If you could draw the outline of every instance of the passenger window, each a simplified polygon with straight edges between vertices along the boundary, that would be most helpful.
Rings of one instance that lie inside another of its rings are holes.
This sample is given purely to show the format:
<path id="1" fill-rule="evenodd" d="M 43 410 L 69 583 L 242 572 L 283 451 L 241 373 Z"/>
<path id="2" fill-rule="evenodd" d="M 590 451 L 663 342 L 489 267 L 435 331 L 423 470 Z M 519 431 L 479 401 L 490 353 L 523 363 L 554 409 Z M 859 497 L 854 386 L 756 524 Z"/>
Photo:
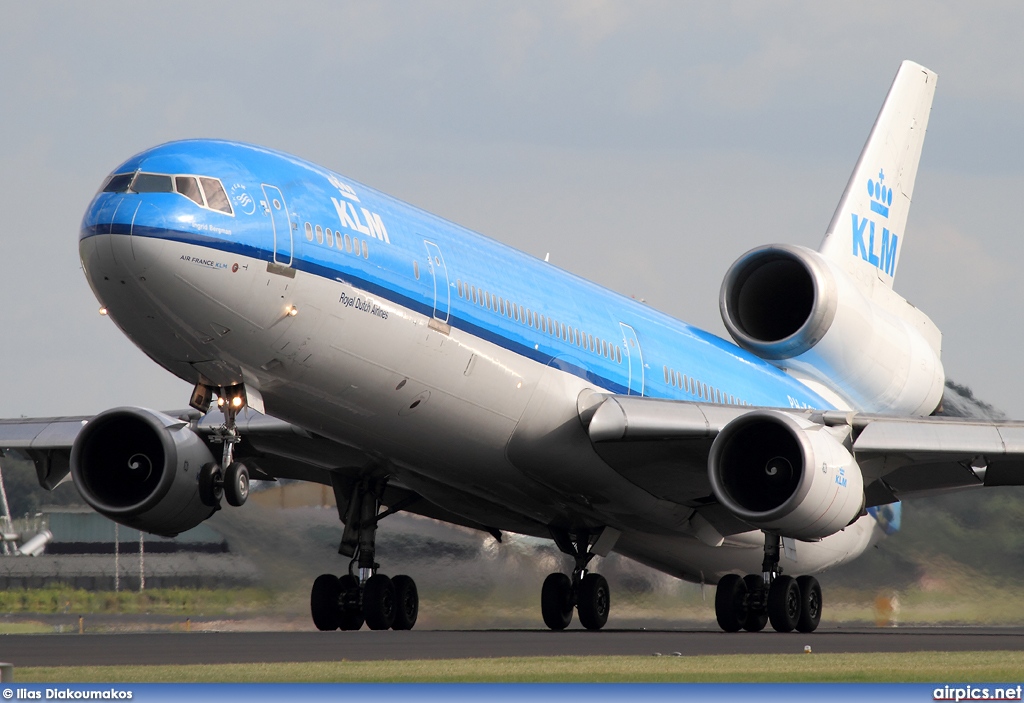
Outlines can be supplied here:
<path id="1" fill-rule="evenodd" d="M 116 174 L 110 177 L 103 189 L 103 192 L 123 193 L 127 191 L 135 173 L 126 173 L 124 174 Z"/>
<path id="2" fill-rule="evenodd" d="M 201 182 L 208 206 L 213 209 L 229 214 L 233 214 L 229 201 L 223 187 L 218 179 L 211 178 L 199 177 Z"/>
<path id="3" fill-rule="evenodd" d="M 621 364 L 622 363 L 621 354 L 621 348 L 620 348 L 616 346 L 616 359 L 617 363 Z"/>
<path id="4" fill-rule="evenodd" d="M 346 252 L 351 253 L 352 251 L 352 240 L 348 234 L 344 234 L 345 244 L 345 248 Z M 414 262 L 414 264 L 416 267 L 416 278 L 419 279 L 418 267 L 418 263 Z"/>
<path id="5" fill-rule="evenodd" d="M 359 257 L 360 251 L 360 240 L 356 237 L 352 237 L 352 250 L 355 255 Z"/>
<path id="6" fill-rule="evenodd" d="M 203 197 L 197 181 L 193 176 L 177 176 L 175 179 L 175 186 L 178 193 L 183 195 L 191 200 L 201 207 L 204 206 Z"/>
<path id="7" fill-rule="evenodd" d="M 316 237 L 318 244 L 323 244 L 323 230 L 320 225 L 316 225 L 315 229 Z"/>
<path id="8" fill-rule="evenodd" d="M 332 230 L 329 228 L 325 228 L 325 242 L 328 247 L 333 247 L 333 243 L 334 239 Z"/>
<path id="9" fill-rule="evenodd" d="M 309 222 L 305 222 L 305 234 L 307 241 L 312 241 L 313 237 L 313 231 L 312 226 Z"/>
<path id="10" fill-rule="evenodd" d="M 420 276 L 419 272 L 418 261 L 414 260 L 413 265 L 414 276 L 416 280 L 419 280 Z M 348 240 L 348 236 L 346 235 L 345 239 Z"/>
<path id="11" fill-rule="evenodd" d="M 143 173 L 138 173 L 132 183 L 131 190 L 137 193 L 168 192 L 173 192 L 171 177 L 167 175 Z"/>
<path id="12" fill-rule="evenodd" d="M 669 371 L 667 366 L 663 366 L 663 371 L 666 385 L 667 384 L 669 383 Z"/>
<path id="13" fill-rule="evenodd" d="M 364 259 L 368 259 L 368 248 L 367 241 L 363 239 L 361 249 L 362 247 L 362 255 Z"/>

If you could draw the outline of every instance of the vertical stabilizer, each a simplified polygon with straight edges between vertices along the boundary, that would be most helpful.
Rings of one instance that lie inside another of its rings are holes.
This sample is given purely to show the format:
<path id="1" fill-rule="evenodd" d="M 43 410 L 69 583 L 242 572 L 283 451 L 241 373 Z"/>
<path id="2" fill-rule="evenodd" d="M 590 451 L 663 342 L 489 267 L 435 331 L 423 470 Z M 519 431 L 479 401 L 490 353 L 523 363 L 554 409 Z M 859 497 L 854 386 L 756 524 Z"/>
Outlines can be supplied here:
<path id="1" fill-rule="evenodd" d="M 878 281 L 891 288 L 905 240 L 904 235 L 919 162 L 938 75 L 912 61 L 904 61 L 899 69 L 833 217 L 819 251 L 825 256 L 838 264 L 870 292 Z"/>

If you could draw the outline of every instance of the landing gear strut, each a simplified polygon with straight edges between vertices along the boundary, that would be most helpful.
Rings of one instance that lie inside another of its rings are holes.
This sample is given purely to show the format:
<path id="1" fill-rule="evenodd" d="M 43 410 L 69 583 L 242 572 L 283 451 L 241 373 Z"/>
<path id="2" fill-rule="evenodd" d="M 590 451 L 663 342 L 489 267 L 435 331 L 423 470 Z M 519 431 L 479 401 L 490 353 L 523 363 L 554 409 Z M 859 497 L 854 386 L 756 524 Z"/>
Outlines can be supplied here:
<path id="1" fill-rule="evenodd" d="M 545 579 L 541 594 L 541 609 L 544 622 L 551 630 L 563 630 L 571 623 L 574 606 L 577 611 L 581 625 L 590 630 L 599 630 L 606 624 L 610 609 L 610 590 L 606 579 L 600 574 L 588 572 L 587 565 L 598 554 L 590 548 L 591 533 L 582 531 L 573 536 L 564 531 L 552 529 L 552 534 L 558 547 L 574 558 L 575 564 L 571 578 L 563 573 L 552 573 Z"/>
<path id="2" fill-rule="evenodd" d="M 224 424 L 214 429 L 211 442 L 223 444 L 222 461 L 219 465 L 213 462 L 206 464 L 201 468 L 198 478 L 200 499 L 204 504 L 219 510 L 222 496 L 232 506 L 239 507 L 245 503 L 249 495 L 250 479 L 248 468 L 242 463 L 233 461 L 234 446 L 242 440 L 236 426 L 237 413 L 246 405 L 244 389 L 240 386 L 217 389 L 219 407 L 224 417 Z M 198 386 L 193 395 L 193 407 L 209 409 L 209 389 L 204 386 Z M 205 393 L 200 396 L 200 402 L 197 406 L 196 395 L 201 387 Z"/>
<path id="3" fill-rule="evenodd" d="M 391 578 L 377 572 L 380 565 L 375 562 L 375 541 L 377 525 L 380 520 L 405 506 L 394 505 L 385 513 L 379 512 L 386 481 L 365 479 L 349 487 L 343 520 L 345 525 L 339 553 L 350 558 L 349 573 L 339 577 L 329 574 L 320 575 L 313 584 L 310 601 L 312 619 L 319 630 L 359 630 L 364 623 L 372 630 L 410 630 L 415 625 L 418 615 L 418 592 L 412 577 L 401 575 Z M 337 484 L 336 493 L 341 498 L 345 488 Z"/>
<path id="4" fill-rule="evenodd" d="M 744 577 L 729 573 L 719 581 L 715 602 L 716 618 L 721 628 L 728 633 L 742 629 L 753 632 L 762 630 L 769 621 L 777 632 L 813 632 L 819 624 L 822 610 L 822 599 L 820 586 L 814 577 L 807 575 L 796 578 L 783 574 L 779 564 L 780 536 L 766 531 L 762 575 L 751 574 Z"/>

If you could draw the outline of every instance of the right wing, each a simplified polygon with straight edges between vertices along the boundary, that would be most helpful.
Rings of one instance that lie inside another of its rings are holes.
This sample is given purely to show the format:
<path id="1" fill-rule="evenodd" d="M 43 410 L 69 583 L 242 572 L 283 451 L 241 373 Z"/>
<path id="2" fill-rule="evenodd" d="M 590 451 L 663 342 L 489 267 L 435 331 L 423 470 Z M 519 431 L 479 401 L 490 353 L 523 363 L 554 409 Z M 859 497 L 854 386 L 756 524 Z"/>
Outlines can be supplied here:
<path id="1" fill-rule="evenodd" d="M 769 422 L 775 417 L 793 433 L 811 435 L 824 432 L 851 454 L 863 478 L 865 508 L 942 492 L 990 486 L 1024 485 L 1024 423 L 937 417 L 897 417 L 846 412 L 751 408 L 726 405 L 713 405 L 631 396 L 609 395 L 594 399 L 581 409 L 581 417 L 595 450 L 609 466 L 638 486 L 660 498 L 692 507 L 725 535 L 758 528 L 726 509 L 714 491 L 708 468 L 714 443 L 731 425 L 755 412 Z M 786 423 L 786 417 L 802 426 Z"/>

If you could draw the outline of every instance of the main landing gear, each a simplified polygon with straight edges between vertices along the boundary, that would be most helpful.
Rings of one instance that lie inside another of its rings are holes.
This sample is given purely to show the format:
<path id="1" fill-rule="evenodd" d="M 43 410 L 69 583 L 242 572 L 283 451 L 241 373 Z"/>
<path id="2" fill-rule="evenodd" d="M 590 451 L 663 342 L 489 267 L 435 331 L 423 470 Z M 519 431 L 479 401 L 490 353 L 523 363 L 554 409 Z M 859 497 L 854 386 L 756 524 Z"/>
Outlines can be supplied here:
<path id="1" fill-rule="evenodd" d="M 719 582 L 715 600 L 715 607 L 718 624 L 725 632 L 735 632 L 742 629 L 752 632 L 762 631 L 769 621 L 777 632 L 790 632 L 794 630 L 807 633 L 812 632 L 818 627 L 822 610 L 822 597 L 820 585 L 814 577 L 805 575 L 795 578 L 782 574 L 779 565 L 779 534 L 765 532 L 764 558 L 761 575 L 752 574 L 744 577 L 734 574 L 725 575 Z"/>
<path id="2" fill-rule="evenodd" d="M 244 464 L 233 460 L 234 446 L 242 440 L 236 426 L 237 413 L 245 406 L 244 390 L 238 386 L 218 389 L 218 405 L 224 417 L 224 424 L 215 429 L 211 437 L 211 442 L 223 444 L 222 463 L 209 462 L 201 467 L 198 477 L 199 498 L 204 504 L 219 510 L 221 506 L 221 499 L 225 498 L 230 506 L 239 507 L 245 503 L 249 495 L 250 483 L 249 471 Z M 192 405 L 205 411 L 209 408 L 210 403 L 207 395 L 200 395 L 201 402 L 197 405 L 195 399 L 201 388 L 204 394 L 210 389 L 197 385 Z"/>
<path id="3" fill-rule="evenodd" d="M 415 624 L 418 614 L 418 592 L 412 577 L 401 575 L 391 578 L 377 572 L 380 565 L 375 562 L 375 538 L 378 521 L 402 508 L 393 505 L 386 513 L 378 514 L 386 481 L 362 480 L 351 489 L 344 518 L 345 527 L 338 553 L 351 557 L 348 573 L 340 577 L 324 573 L 314 581 L 311 592 L 310 605 L 313 622 L 319 630 L 358 630 L 365 624 L 371 630 L 411 630 Z"/>
<path id="4" fill-rule="evenodd" d="M 588 572 L 586 567 L 596 554 L 590 546 L 590 533 L 585 531 L 575 535 L 575 539 L 564 531 L 552 530 L 552 534 L 558 547 L 575 559 L 572 577 L 558 572 L 550 574 L 543 583 L 541 595 L 541 609 L 544 622 L 552 630 L 563 630 L 571 623 L 574 606 L 579 616 L 580 623 L 589 630 L 599 630 L 606 624 L 610 609 L 610 590 L 606 579 L 600 574 Z"/>

